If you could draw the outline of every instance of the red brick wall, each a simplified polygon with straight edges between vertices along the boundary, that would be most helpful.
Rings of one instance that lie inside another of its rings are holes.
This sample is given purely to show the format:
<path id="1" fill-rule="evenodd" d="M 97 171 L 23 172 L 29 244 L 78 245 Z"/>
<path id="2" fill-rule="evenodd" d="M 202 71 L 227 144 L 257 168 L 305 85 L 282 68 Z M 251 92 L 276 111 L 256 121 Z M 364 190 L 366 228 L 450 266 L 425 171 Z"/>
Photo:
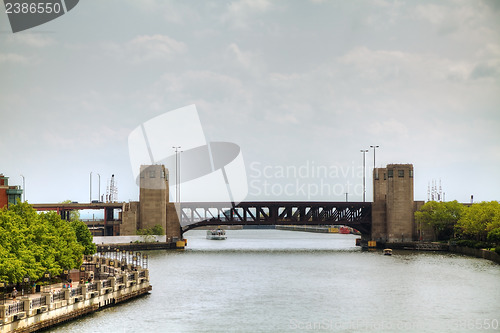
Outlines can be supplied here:
<path id="1" fill-rule="evenodd" d="M 5 187 L 4 189 L 0 189 L 0 209 L 2 208 L 8 204 L 8 198 Z"/>

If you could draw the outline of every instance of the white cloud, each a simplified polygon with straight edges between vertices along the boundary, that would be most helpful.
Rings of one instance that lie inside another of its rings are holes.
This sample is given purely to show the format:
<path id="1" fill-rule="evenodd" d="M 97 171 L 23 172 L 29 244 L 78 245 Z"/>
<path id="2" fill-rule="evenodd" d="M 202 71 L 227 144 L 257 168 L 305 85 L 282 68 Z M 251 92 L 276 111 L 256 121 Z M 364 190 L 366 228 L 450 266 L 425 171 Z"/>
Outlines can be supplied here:
<path id="1" fill-rule="evenodd" d="M 14 53 L 0 53 L 0 63 L 4 63 L 21 64 L 29 64 L 30 62 L 30 58 L 23 55 L 18 54 Z"/>
<path id="2" fill-rule="evenodd" d="M 41 33 L 18 33 L 16 34 L 12 34 L 7 37 L 7 41 L 11 43 L 15 43 L 32 47 L 40 48 L 52 45 L 56 43 L 54 39 L 45 35 Z"/>
<path id="3" fill-rule="evenodd" d="M 273 9 L 276 6 L 268 0 L 240 0 L 238 1 L 234 1 L 229 4 L 225 13 L 221 17 L 222 22 L 227 22 L 235 28 L 239 28 L 244 29 L 254 24 L 255 15 L 267 12 Z M 249 21 L 252 19 L 252 22 Z"/>
<path id="4" fill-rule="evenodd" d="M 103 46 L 104 49 L 107 50 L 114 59 L 121 59 L 136 64 L 142 63 L 155 60 L 170 59 L 174 56 L 186 52 L 187 48 L 185 44 L 167 36 L 158 34 L 154 35 L 141 35 L 123 44 L 110 43 Z"/>

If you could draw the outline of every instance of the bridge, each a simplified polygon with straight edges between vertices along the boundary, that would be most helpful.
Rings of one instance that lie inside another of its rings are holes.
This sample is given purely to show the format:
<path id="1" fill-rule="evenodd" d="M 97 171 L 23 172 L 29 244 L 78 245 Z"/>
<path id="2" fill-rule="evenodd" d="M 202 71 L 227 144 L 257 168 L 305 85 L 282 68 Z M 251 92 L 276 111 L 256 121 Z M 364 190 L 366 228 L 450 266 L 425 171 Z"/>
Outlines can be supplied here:
<path id="1" fill-rule="evenodd" d="M 241 202 L 233 207 L 223 203 L 210 203 L 190 202 L 181 204 L 181 223 L 182 233 L 201 226 L 246 225 L 328 225 L 339 224 L 351 227 L 366 235 L 371 235 L 371 202 L 291 202 L 285 201 L 283 202 Z"/>
<path id="2" fill-rule="evenodd" d="M 415 226 L 414 213 L 425 202 L 413 200 L 413 164 L 389 164 L 384 168 L 375 168 L 373 174 L 374 202 L 343 202 L 269 201 L 265 202 L 253 201 L 241 202 L 236 204 L 212 202 L 188 202 L 174 203 L 169 201 L 168 184 L 165 167 L 161 165 L 142 166 L 141 172 L 148 172 L 148 177 L 141 177 L 139 201 L 126 203 L 98 203 L 80 204 L 76 203 L 60 204 L 34 204 L 34 208 L 40 210 L 57 210 L 64 219 L 68 219 L 71 210 L 86 209 L 104 209 L 105 213 L 103 223 L 87 223 L 88 227 L 103 229 L 103 236 L 120 235 L 135 235 L 138 229 L 148 229 L 160 224 L 164 229 L 168 238 L 181 238 L 183 233 L 197 227 L 224 225 L 345 225 L 360 231 L 364 239 L 385 242 L 397 242 L 407 240 L 416 240 L 423 235 L 423 231 L 418 234 L 416 230 L 423 230 L 421 226 Z M 119 219 L 114 220 L 113 209 L 122 209 Z M 424 232 L 432 237 L 432 230 Z"/>
<path id="3" fill-rule="evenodd" d="M 124 203 L 112 202 L 103 202 L 81 203 L 74 202 L 70 203 L 44 203 L 32 204 L 33 208 L 38 211 L 55 211 L 65 220 L 69 220 L 71 211 L 76 210 L 104 210 L 104 220 L 94 220 L 84 221 L 94 235 L 99 236 L 119 234 L 120 230 L 121 218 L 115 219 L 114 209 L 122 209 Z M 101 231 L 96 233 L 96 230 Z"/>

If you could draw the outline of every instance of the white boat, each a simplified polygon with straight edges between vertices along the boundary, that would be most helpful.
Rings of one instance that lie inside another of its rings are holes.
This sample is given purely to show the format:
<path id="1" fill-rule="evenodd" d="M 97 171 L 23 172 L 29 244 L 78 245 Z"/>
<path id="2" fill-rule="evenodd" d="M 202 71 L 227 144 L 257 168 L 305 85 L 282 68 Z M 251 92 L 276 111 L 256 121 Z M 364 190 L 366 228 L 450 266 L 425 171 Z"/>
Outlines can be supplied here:
<path id="1" fill-rule="evenodd" d="M 219 228 L 211 230 L 207 230 L 206 238 L 212 240 L 224 240 L 227 238 L 225 230 L 224 230 L 219 227 Z"/>

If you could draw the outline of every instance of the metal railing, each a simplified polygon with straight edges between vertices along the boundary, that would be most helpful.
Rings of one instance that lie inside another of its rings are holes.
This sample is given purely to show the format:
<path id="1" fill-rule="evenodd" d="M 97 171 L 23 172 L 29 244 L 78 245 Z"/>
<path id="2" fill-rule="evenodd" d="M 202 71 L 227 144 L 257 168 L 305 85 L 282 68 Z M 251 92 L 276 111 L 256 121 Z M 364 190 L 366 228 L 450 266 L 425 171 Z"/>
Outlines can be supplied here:
<path id="1" fill-rule="evenodd" d="M 140 271 L 139 273 L 139 277 L 145 277 L 146 276 L 146 272 L 144 271 Z"/>
<path id="2" fill-rule="evenodd" d="M 105 280 L 107 281 L 103 281 L 103 288 L 111 287 L 111 281 L 109 280 Z"/>
<path id="3" fill-rule="evenodd" d="M 82 288 L 80 285 L 78 288 L 74 288 L 70 290 L 70 297 L 73 297 L 78 295 L 82 295 Z"/>
<path id="4" fill-rule="evenodd" d="M 96 291 L 97 289 L 97 283 L 92 283 L 88 284 L 87 290 L 90 292 L 92 291 Z"/>
<path id="5" fill-rule="evenodd" d="M 7 309 L 6 314 L 8 316 L 24 311 L 24 302 L 16 302 L 16 303 L 9 305 Z"/>
<path id="6" fill-rule="evenodd" d="M 42 306 L 46 305 L 46 297 L 44 296 L 43 296 L 36 298 L 32 299 L 32 308 L 38 308 Z"/>
<path id="7" fill-rule="evenodd" d="M 119 283 L 123 283 L 123 276 L 118 276 L 120 277 L 116 278 L 116 282 Z"/>
<path id="8" fill-rule="evenodd" d="M 54 302 L 56 301 L 65 300 L 65 290 L 61 290 L 54 292 L 53 296 L 53 300 Z"/>
<path id="9" fill-rule="evenodd" d="M 133 273 L 129 274 L 128 273 L 127 280 L 128 281 L 134 281 L 135 279 L 135 274 Z"/>

